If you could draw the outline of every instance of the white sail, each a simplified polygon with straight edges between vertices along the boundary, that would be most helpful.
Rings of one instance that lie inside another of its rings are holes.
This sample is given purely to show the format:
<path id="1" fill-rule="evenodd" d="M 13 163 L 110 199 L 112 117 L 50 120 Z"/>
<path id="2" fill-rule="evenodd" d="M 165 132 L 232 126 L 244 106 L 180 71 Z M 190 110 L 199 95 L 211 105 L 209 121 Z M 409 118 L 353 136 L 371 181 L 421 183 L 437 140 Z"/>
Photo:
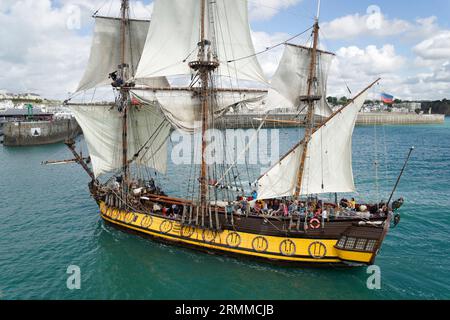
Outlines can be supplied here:
<path id="1" fill-rule="evenodd" d="M 313 133 L 308 144 L 300 193 L 302 195 L 329 193 L 355 192 L 352 167 L 352 136 L 357 116 L 367 96 L 367 91 L 364 91 L 351 103 L 340 111 L 332 115 L 326 123 Z M 300 144 L 283 158 L 263 175 L 258 179 L 258 199 L 264 199 L 275 198 L 294 195 L 295 193 L 303 146 Z"/>
<path id="2" fill-rule="evenodd" d="M 266 103 L 266 110 L 271 110 L 279 108 L 297 108 L 302 105 L 299 98 L 302 96 L 307 96 L 309 71 L 311 60 L 311 48 L 287 44 L 277 70 L 271 81 L 271 88 Z M 317 53 L 317 88 L 313 89 L 312 95 L 317 95 L 321 96 L 321 100 L 316 104 L 315 114 L 327 117 L 331 115 L 332 111 L 327 102 L 326 97 L 326 89 L 329 70 L 334 54 L 318 50 Z"/>
<path id="3" fill-rule="evenodd" d="M 293 196 L 294 194 L 297 182 L 297 175 L 303 151 L 303 145 L 300 144 L 284 157 L 267 172 L 258 179 L 258 199 L 269 199 L 273 198 Z"/>
<path id="4" fill-rule="evenodd" d="M 135 77 L 140 78 L 163 76 L 190 75 L 191 71 L 188 63 L 197 59 L 197 45 L 200 40 L 200 0 L 155 0 L 152 18 L 143 54 Z M 216 74 L 221 76 L 266 83 L 264 74 L 254 54 L 255 52 L 251 37 L 248 16 L 247 0 L 217 0 L 215 1 L 205 1 L 208 7 L 206 20 L 206 38 L 211 41 L 216 49 L 218 58 L 221 64 Z M 239 59 L 244 57 L 248 58 L 232 62 L 227 62 L 235 59 Z"/>
<path id="5" fill-rule="evenodd" d="M 81 127 L 88 146 L 94 173 L 96 177 L 108 172 L 122 168 L 122 116 L 115 107 L 94 105 L 90 106 L 83 105 L 75 106 L 71 105 L 70 108 L 73 112 L 77 121 Z M 161 113 L 151 106 L 145 105 L 131 106 L 128 115 L 128 160 L 132 160 L 135 154 L 144 147 L 136 160 L 138 164 L 155 169 L 160 172 L 164 173 L 167 168 L 167 139 L 170 133 L 170 125 Z"/>
<path id="6" fill-rule="evenodd" d="M 109 74 L 119 69 L 121 62 L 121 20 L 113 18 L 96 17 L 94 34 L 88 64 L 83 77 L 78 86 L 77 92 L 87 90 L 96 87 L 109 84 L 113 81 L 109 78 Z M 128 29 L 126 30 L 125 49 L 125 63 L 129 65 L 130 76 L 134 75 L 142 54 L 150 22 L 145 20 L 129 20 Z M 156 79 L 158 85 L 163 84 L 165 79 Z"/>
<path id="7" fill-rule="evenodd" d="M 191 133 L 200 128 L 202 124 L 201 111 L 201 102 L 199 96 L 192 90 L 187 89 L 179 90 L 144 90 L 134 89 L 132 92 L 133 96 L 144 103 L 153 105 L 160 108 L 173 127 L 185 132 Z M 243 91 L 238 92 L 236 91 L 220 91 L 215 93 L 214 103 L 210 103 L 213 108 L 212 112 L 219 113 L 226 110 L 230 107 L 239 103 L 244 103 L 247 101 L 261 100 L 266 96 L 266 92 L 254 91 Z"/>

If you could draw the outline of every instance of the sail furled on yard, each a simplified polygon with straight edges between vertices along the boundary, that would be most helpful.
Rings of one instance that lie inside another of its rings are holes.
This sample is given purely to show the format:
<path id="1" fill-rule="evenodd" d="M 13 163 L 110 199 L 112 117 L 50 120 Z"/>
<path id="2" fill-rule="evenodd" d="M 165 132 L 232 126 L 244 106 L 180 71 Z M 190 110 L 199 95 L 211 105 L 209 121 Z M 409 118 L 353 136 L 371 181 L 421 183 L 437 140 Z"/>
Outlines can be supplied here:
<path id="1" fill-rule="evenodd" d="M 303 175 L 300 194 L 305 195 L 329 193 L 355 192 L 352 167 L 352 136 L 357 116 L 367 96 L 367 91 L 364 91 L 347 106 L 335 113 L 317 130 L 313 133 L 307 147 L 307 154 L 303 170 Z M 301 142 L 287 154 L 276 164 L 258 179 L 258 199 L 266 199 L 290 196 L 295 194 L 302 153 L 305 147 Z"/>
<path id="2" fill-rule="evenodd" d="M 122 115 L 116 108 L 109 106 L 89 105 L 72 105 L 70 108 L 74 114 L 77 121 L 81 127 L 88 146 L 94 173 L 96 177 L 108 172 L 112 172 L 122 168 L 123 164 L 122 159 L 122 148 L 120 143 L 122 140 Z M 153 168 L 160 172 L 165 173 L 167 168 L 167 139 L 170 134 L 170 125 L 160 111 L 149 105 L 130 106 L 128 117 L 128 160 L 132 160 L 137 153 L 140 153 L 136 158 L 136 163 L 149 168 Z"/>
<path id="3" fill-rule="evenodd" d="M 271 88 L 266 103 L 267 109 L 286 108 L 298 108 L 305 104 L 300 101 L 302 96 L 307 96 L 308 92 L 308 79 L 312 50 L 311 48 L 290 44 L 286 44 L 283 55 L 276 72 L 271 80 Z M 327 102 L 326 97 L 326 89 L 329 69 L 334 56 L 334 54 L 319 50 L 317 52 L 316 76 L 317 80 L 316 85 L 313 89 L 311 94 L 322 97 L 315 105 L 315 114 L 327 117 L 331 115 L 332 111 Z"/>
<path id="4" fill-rule="evenodd" d="M 83 77 L 78 86 L 77 92 L 108 84 L 113 81 L 109 78 L 109 74 L 118 70 L 121 63 L 121 19 L 102 17 L 95 17 L 95 27 L 88 64 Z M 125 63 L 128 64 L 130 77 L 134 76 L 136 69 L 141 57 L 145 42 L 150 22 L 146 20 L 129 20 L 126 27 L 125 46 Z M 156 79 L 155 81 L 162 81 L 165 79 Z"/>
<path id="5" fill-rule="evenodd" d="M 189 133 L 193 133 L 202 126 L 201 109 L 201 101 L 198 94 L 193 89 L 185 89 L 163 90 L 145 90 L 133 89 L 132 92 L 133 97 L 146 104 L 152 105 L 160 109 L 166 118 L 171 124 L 173 128 Z M 211 104 L 216 118 L 233 106 L 240 103 L 245 103 L 246 101 L 261 100 L 267 93 L 260 91 L 249 91 L 241 90 L 239 91 L 220 91 L 211 96 L 214 101 Z"/>
<path id="6" fill-rule="evenodd" d="M 189 66 L 189 62 L 197 60 L 198 46 L 200 39 L 200 0 L 155 0 L 152 18 L 144 50 L 136 74 L 137 78 L 164 76 L 191 75 L 192 70 Z M 249 26 L 247 0 L 217 0 L 215 1 L 206 1 L 207 7 L 206 20 L 206 39 L 210 41 L 213 48 L 212 55 L 216 55 L 221 64 L 215 74 L 219 76 L 266 83 L 267 81 L 256 57 Z"/>

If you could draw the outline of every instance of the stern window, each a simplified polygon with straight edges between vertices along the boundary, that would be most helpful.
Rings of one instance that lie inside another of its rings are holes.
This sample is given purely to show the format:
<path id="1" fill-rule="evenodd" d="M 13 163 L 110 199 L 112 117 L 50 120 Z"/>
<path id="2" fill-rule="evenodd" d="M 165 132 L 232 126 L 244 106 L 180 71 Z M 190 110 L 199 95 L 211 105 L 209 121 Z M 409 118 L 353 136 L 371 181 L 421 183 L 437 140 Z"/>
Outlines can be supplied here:
<path id="1" fill-rule="evenodd" d="M 360 238 L 356 243 L 355 249 L 360 250 L 364 250 L 366 245 L 367 240 L 365 239 Z"/>
<path id="2" fill-rule="evenodd" d="M 345 247 L 345 249 L 353 249 L 356 241 L 356 238 L 351 237 L 350 236 L 347 240 Z"/>
<path id="3" fill-rule="evenodd" d="M 366 249 L 368 251 L 373 251 L 376 243 L 376 240 L 369 240 L 367 244 Z"/>
<path id="4" fill-rule="evenodd" d="M 342 248 L 344 248 L 344 245 L 347 239 L 347 237 L 346 236 L 342 236 L 339 241 L 337 245 L 337 247 Z"/>

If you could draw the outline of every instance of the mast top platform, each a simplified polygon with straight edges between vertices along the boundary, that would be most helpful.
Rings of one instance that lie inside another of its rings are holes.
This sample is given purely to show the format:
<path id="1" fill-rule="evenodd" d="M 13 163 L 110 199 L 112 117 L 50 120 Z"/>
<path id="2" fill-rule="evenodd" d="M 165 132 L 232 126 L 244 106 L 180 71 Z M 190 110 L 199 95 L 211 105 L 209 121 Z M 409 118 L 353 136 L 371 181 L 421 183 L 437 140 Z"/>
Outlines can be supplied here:
<path id="1" fill-rule="evenodd" d="M 299 97 L 299 101 L 305 102 L 303 101 L 309 102 L 318 101 L 322 99 L 322 96 L 318 95 L 308 95 L 310 96 L 304 95 L 306 96 L 301 96 Z"/>
<path id="2" fill-rule="evenodd" d="M 219 62 L 215 61 L 193 61 L 189 63 L 189 67 L 194 70 L 196 71 L 200 70 L 213 71 L 219 67 Z"/>

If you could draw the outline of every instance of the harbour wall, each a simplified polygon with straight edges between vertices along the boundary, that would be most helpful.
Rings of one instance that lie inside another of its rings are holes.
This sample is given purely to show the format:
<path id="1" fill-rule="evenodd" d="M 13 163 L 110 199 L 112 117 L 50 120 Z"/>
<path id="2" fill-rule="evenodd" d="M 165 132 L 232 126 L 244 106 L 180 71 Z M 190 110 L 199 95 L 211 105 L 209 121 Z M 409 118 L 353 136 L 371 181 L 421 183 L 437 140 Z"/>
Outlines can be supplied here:
<path id="1" fill-rule="evenodd" d="M 6 146 L 26 146 L 50 144 L 61 142 L 70 137 L 74 137 L 82 132 L 75 119 L 62 119 L 50 121 L 13 122 L 6 122 L 3 126 L 3 144 Z"/>
<path id="2" fill-rule="evenodd" d="M 359 125 L 388 124 L 393 124 L 397 125 L 402 124 L 437 124 L 444 123 L 445 119 L 445 114 L 427 114 L 405 113 L 396 113 L 386 112 L 384 113 L 359 113 L 356 124 Z"/>
<path id="3" fill-rule="evenodd" d="M 445 115 L 437 114 L 396 113 L 387 112 L 385 113 L 359 113 L 357 118 L 356 125 L 381 125 L 434 124 L 444 123 L 445 119 Z M 227 114 L 216 120 L 216 127 L 219 128 L 233 129 L 242 128 L 257 128 L 261 125 L 261 121 L 256 119 L 264 119 L 266 115 L 256 114 Z M 272 120 L 283 121 L 289 121 L 289 123 L 272 122 L 268 121 L 264 123 L 263 128 L 297 127 L 299 125 L 291 120 L 299 121 L 303 120 L 304 115 L 298 116 L 296 114 L 284 113 L 282 114 L 270 114 L 267 118 Z M 322 122 L 325 118 L 318 116 L 315 117 L 315 122 L 318 123 Z"/>

